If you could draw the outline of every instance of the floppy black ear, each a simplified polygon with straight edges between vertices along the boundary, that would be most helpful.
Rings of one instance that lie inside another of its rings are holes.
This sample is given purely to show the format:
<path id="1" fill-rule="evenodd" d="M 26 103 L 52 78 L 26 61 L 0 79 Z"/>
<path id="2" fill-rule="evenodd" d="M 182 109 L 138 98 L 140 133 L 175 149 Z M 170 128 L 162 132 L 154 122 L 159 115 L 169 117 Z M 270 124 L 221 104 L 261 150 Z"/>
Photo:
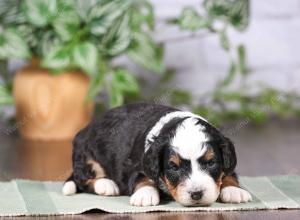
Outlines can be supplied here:
<path id="1" fill-rule="evenodd" d="M 223 163 L 224 171 L 226 175 L 231 174 L 234 170 L 236 166 L 237 162 L 237 160 L 234 146 L 230 139 L 229 139 L 225 137 L 224 139 L 224 143 L 223 143 L 221 148 L 223 160 Z"/>
<path id="2" fill-rule="evenodd" d="M 156 140 L 151 145 L 149 149 L 145 152 L 143 160 L 143 166 L 145 174 L 155 182 L 158 183 L 162 167 L 162 156 L 163 148 L 164 144 Z"/>

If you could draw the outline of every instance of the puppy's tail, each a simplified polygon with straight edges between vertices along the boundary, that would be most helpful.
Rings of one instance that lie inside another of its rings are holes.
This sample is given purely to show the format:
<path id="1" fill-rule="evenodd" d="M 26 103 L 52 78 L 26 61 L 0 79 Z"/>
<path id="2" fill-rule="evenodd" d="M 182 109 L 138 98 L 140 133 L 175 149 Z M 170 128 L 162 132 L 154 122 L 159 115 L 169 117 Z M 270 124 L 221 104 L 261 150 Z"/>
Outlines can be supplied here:
<path id="1" fill-rule="evenodd" d="M 67 196 L 75 194 L 78 190 L 78 189 L 73 178 L 73 172 L 70 177 L 66 180 L 63 186 L 62 191 L 63 195 L 66 195 Z"/>

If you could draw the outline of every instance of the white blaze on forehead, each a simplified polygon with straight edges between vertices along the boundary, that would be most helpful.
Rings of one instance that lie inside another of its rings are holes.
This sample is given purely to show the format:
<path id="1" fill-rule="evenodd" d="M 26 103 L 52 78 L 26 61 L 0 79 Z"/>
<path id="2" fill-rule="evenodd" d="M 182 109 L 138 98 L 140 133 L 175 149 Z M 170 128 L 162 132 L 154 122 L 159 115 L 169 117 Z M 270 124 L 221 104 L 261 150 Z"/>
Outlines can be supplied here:
<path id="1" fill-rule="evenodd" d="M 199 122 L 194 118 L 188 118 L 183 121 L 178 127 L 175 133 L 175 135 L 171 142 L 171 146 L 173 147 L 174 151 L 178 153 L 182 158 L 191 160 L 195 160 L 200 157 L 206 152 L 207 148 L 205 145 L 205 143 L 208 139 L 206 135 L 205 136 L 204 128 L 200 125 L 195 123 Z"/>
<path id="2" fill-rule="evenodd" d="M 192 113 L 191 112 L 181 111 L 176 111 L 169 113 L 160 118 L 159 120 L 153 127 L 149 132 L 146 137 L 145 144 L 145 152 L 149 149 L 150 145 L 149 142 L 153 142 L 154 138 L 154 137 L 158 136 L 160 132 L 164 125 L 171 121 L 172 119 L 177 118 L 192 117 L 201 119 L 205 121 L 207 121 L 207 120 L 200 116 Z"/>

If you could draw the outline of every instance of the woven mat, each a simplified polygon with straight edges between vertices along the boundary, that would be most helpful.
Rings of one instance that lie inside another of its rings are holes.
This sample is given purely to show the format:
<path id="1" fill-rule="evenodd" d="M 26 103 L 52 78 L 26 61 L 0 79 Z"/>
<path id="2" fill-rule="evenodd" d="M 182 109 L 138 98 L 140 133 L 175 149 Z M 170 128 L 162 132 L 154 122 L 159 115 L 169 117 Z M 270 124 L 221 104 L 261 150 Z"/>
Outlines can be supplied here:
<path id="1" fill-rule="evenodd" d="M 241 210 L 279 209 L 281 208 L 292 209 L 300 209 L 300 176 L 281 176 L 267 177 L 240 177 L 241 185 L 251 193 L 253 197 L 253 201 L 248 203 L 240 204 L 233 204 L 215 203 L 208 207 L 184 207 L 174 202 L 163 202 L 159 206 L 141 207 L 134 207 L 129 205 L 129 197 L 125 196 L 115 197 L 104 197 L 96 195 L 83 193 L 70 196 L 64 196 L 61 194 L 62 182 L 44 182 L 25 180 L 15 180 L 8 182 L 0 182 L 0 216 L 23 216 L 46 215 L 58 215 L 79 214 L 89 210 L 96 209 L 111 213 L 138 213 L 154 211 L 174 211 L 178 212 L 191 211 L 218 211 Z"/>

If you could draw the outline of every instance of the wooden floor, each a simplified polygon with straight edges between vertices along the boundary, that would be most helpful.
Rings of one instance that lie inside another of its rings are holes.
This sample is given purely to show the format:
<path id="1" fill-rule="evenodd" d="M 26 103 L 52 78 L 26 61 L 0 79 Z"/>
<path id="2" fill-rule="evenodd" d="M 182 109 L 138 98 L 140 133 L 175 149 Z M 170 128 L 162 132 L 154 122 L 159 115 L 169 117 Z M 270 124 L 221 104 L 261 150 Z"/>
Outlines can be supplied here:
<path id="1" fill-rule="evenodd" d="M 282 122 L 274 121 L 263 127 L 256 127 L 243 121 L 226 126 L 223 131 L 235 142 L 238 159 L 238 165 L 237 170 L 240 175 L 249 176 L 286 174 L 300 174 L 300 122 L 293 120 Z M 21 140 L 16 134 L 6 135 L 3 128 L 0 137 L 0 181 L 9 180 L 15 178 L 23 178 L 41 180 L 63 180 L 69 175 L 71 166 L 71 142 L 56 142 L 50 143 L 34 142 Z M 131 220 L 139 219 L 143 220 L 180 219 L 188 220 L 197 219 L 205 220 L 234 219 L 284 219 L 300 219 L 300 210 L 275 210 L 273 211 L 260 211 L 226 212 L 203 213 L 199 212 L 195 213 L 163 213 L 163 212 L 144 214 L 121 215 L 100 213 L 91 212 L 83 215 L 54 217 L 44 217 L 47 219 L 121 219 Z M 33 217 L 27 217 L 24 219 L 30 219 Z"/>

